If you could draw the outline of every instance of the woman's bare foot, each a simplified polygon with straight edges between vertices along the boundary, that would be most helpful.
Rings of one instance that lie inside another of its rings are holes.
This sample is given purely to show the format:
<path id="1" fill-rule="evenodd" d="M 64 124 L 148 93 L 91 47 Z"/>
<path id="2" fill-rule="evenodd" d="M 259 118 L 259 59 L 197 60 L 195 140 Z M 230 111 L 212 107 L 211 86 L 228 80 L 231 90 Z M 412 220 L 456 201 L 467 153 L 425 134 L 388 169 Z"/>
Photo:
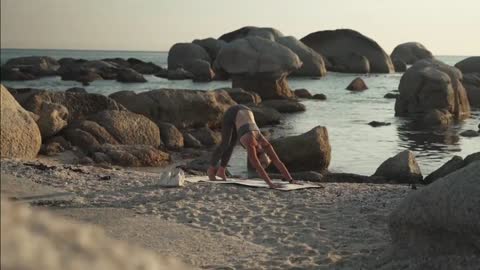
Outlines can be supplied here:
<path id="1" fill-rule="evenodd" d="M 226 169 L 223 167 L 219 167 L 218 172 L 217 170 L 216 176 L 220 177 L 223 181 L 226 181 L 227 180 L 226 173 Z"/>
<path id="2" fill-rule="evenodd" d="M 215 176 L 217 171 L 215 167 L 209 167 L 208 171 L 207 169 L 207 174 L 209 178 L 210 181 L 216 181 L 216 176 Z"/>

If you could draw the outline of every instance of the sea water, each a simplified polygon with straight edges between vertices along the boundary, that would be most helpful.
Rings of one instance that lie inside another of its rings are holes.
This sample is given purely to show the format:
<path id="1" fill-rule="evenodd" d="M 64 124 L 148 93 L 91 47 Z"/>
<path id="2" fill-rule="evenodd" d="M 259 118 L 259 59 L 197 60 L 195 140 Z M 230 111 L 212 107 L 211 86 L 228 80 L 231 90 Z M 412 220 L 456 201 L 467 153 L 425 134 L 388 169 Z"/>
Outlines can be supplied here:
<path id="1" fill-rule="evenodd" d="M 472 116 L 465 121 L 453 125 L 446 130 L 430 129 L 419 129 L 413 126 L 409 120 L 393 116 L 395 99 L 385 99 L 384 94 L 397 90 L 402 73 L 384 74 L 345 74 L 329 72 L 326 76 L 320 79 L 302 78 L 289 78 L 289 83 L 292 89 L 306 88 L 313 94 L 322 93 L 327 96 L 327 101 L 311 100 L 301 101 L 308 109 L 304 112 L 283 115 L 282 124 L 266 128 L 271 130 L 274 137 L 296 135 L 306 132 L 318 125 L 327 127 L 332 151 L 332 158 L 330 169 L 335 172 L 345 172 L 370 175 L 386 159 L 404 150 L 413 150 L 424 175 L 428 174 L 456 155 L 464 157 L 469 154 L 480 151 L 480 137 L 468 138 L 459 136 L 460 132 L 470 129 L 477 130 L 480 119 L 480 110 L 472 108 Z M 3 64 L 9 59 L 22 56 L 50 56 L 56 59 L 68 57 L 96 60 L 106 58 L 135 58 L 149 62 L 153 62 L 163 67 L 167 66 L 168 52 L 99 51 L 59 50 L 31 50 L 1 49 L 1 63 Z M 88 92 L 108 95 L 119 90 L 128 90 L 139 92 L 163 88 L 211 90 L 223 87 L 231 87 L 231 81 L 218 81 L 206 83 L 195 83 L 190 80 L 178 81 L 171 81 L 153 76 L 145 76 L 148 83 L 119 83 L 115 81 L 95 81 L 85 88 Z M 37 80 L 20 82 L 3 81 L 4 86 L 17 88 L 26 87 L 47 89 L 61 91 L 71 87 L 83 87 L 79 82 L 63 81 L 58 77 L 50 77 Z M 246 154 L 241 147 L 237 147 L 230 163 L 230 170 L 235 174 L 246 174 Z M 358 93 L 345 90 L 346 86 L 356 77 L 361 77 L 370 89 Z M 437 56 L 436 58 L 448 64 L 453 65 L 468 56 Z M 392 125 L 374 128 L 367 124 L 373 120 L 391 123 Z"/>

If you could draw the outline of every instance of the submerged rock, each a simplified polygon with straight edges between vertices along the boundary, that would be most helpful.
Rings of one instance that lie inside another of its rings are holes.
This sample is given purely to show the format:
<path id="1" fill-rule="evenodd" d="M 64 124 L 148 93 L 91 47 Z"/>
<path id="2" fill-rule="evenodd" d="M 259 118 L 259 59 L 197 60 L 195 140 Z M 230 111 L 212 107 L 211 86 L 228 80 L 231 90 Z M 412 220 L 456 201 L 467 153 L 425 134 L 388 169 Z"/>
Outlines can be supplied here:
<path id="1" fill-rule="evenodd" d="M 399 183 L 419 183 L 423 178 L 423 177 L 414 155 L 411 151 L 406 150 L 388 159 L 381 164 L 373 175 L 374 176 L 382 177 Z"/>
<path id="2" fill-rule="evenodd" d="M 366 84 L 361 77 L 357 77 L 348 85 L 346 89 L 352 91 L 362 91 L 368 89 L 367 85 Z"/>
<path id="3" fill-rule="evenodd" d="M 312 98 L 312 94 L 306 89 L 296 89 L 294 92 L 296 97 L 301 98 Z"/>
<path id="4" fill-rule="evenodd" d="M 275 108 L 274 109 L 281 113 L 289 113 L 302 112 L 306 110 L 306 106 L 301 103 L 295 100 L 288 100 L 284 99 L 286 100 L 270 100 L 264 101 L 260 104 L 267 107 Z"/>

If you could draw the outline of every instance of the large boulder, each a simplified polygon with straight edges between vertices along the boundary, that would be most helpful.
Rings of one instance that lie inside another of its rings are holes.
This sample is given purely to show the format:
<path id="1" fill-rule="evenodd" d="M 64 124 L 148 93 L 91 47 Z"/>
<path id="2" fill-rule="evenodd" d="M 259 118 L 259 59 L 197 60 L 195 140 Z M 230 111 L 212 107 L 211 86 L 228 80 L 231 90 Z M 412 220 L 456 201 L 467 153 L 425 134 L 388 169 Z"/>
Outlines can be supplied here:
<path id="1" fill-rule="evenodd" d="M 28 111 L 22 108 L 15 99 L 3 85 L 0 85 L 0 89 L 1 97 L 0 101 L 1 113 L 1 129 L 0 154 L 1 158 L 16 158 L 31 159 L 37 156 L 40 149 L 42 141 L 40 130 Z"/>
<path id="2" fill-rule="evenodd" d="M 253 112 L 256 124 L 260 127 L 279 124 L 282 117 L 280 113 L 276 110 L 274 108 L 250 104 L 248 106 L 252 111 Z"/>
<path id="3" fill-rule="evenodd" d="M 111 94 L 110 97 L 126 107 L 130 111 L 146 116 L 155 122 L 168 122 L 174 124 L 177 128 L 198 127 L 202 127 L 206 125 L 213 127 L 220 126 L 225 111 L 231 106 L 236 104 L 226 92 L 220 91 L 180 90 L 182 89 L 160 89 L 137 93 L 130 91 L 122 91 Z"/>
<path id="4" fill-rule="evenodd" d="M 377 169 L 373 176 L 381 177 L 393 182 L 400 183 L 419 183 L 423 178 L 421 171 L 416 161 L 414 154 L 410 150 L 405 150 L 383 162 Z"/>
<path id="5" fill-rule="evenodd" d="M 392 59 L 395 71 L 396 72 L 405 72 L 407 69 L 407 65 L 404 61 L 397 59 Z"/>
<path id="6" fill-rule="evenodd" d="M 410 65 L 415 63 L 416 61 L 424 59 L 433 59 L 433 54 L 420 43 L 416 42 L 408 42 L 396 46 L 393 51 L 391 55 L 391 60 L 399 60 L 405 63 Z"/>
<path id="7" fill-rule="evenodd" d="M 192 73 L 194 82 L 195 81 L 202 82 L 207 82 L 212 81 L 215 75 L 215 74 L 211 67 L 210 63 L 204 60 L 199 59 L 195 59 L 187 64 L 187 68 L 186 69 Z"/>
<path id="8" fill-rule="evenodd" d="M 480 204 L 480 160 L 469 165 L 436 181 L 428 186 L 408 195 L 389 216 L 389 229 L 394 247 L 407 253 L 431 257 L 454 254 L 463 255 L 480 255 L 480 212 L 477 208 Z"/>
<path id="9" fill-rule="evenodd" d="M 291 76 L 301 76 L 318 77 L 325 76 L 327 71 L 325 65 L 322 55 L 321 55 L 295 38 L 291 36 L 277 38 L 277 42 L 288 48 L 297 54 L 303 64 L 299 69 L 292 72 Z"/>
<path id="10" fill-rule="evenodd" d="M 150 251 L 123 241 L 114 240 L 98 227 L 58 217 L 39 209 L 15 202 L 7 201 L 2 194 L 1 204 L 1 247 L 2 253 L 0 268 L 5 270 L 10 269 L 35 270 L 39 269 L 58 270 L 118 270 L 122 269 L 137 270 L 179 270 L 190 269 L 174 259 L 159 256 L 156 252 Z"/>
<path id="11" fill-rule="evenodd" d="M 60 92 L 36 89 L 27 88 L 23 89 L 10 89 L 10 91 L 17 101 L 26 109 L 36 114 L 40 114 L 43 102 L 48 102 L 62 105 L 68 110 L 68 120 L 69 122 L 75 119 L 83 119 L 90 115 L 106 110 L 125 110 L 125 107 L 119 104 L 112 99 L 100 94 L 86 93 Z"/>
<path id="12" fill-rule="evenodd" d="M 255 37 L 247 37 L 242 39 L 238 39 L 224 46 L 217 56 L 214 66 L 230 74 L 232 78 L 232 87 L 238 87 L 248 91 L 256 92 L 264 99 L 276 99 L 294 97 L 293 93 L 288 85 L 286 78 L 288 74 L 301 67 L 302 63 L 296 54 L 284 46 L 272 41 L 263 38 Z"/>
<path id="13" fill-rule="evenodd" d="M 60 67 L 60 64 L 54 59 L 50 57 L 44 56 L 30 56 L 28 57 L 23 57 L 13 58 L 9 60 L 5 63 L 4 68 L 9 69 L 17 69 L 21 71 L 38 77 L 47 76 L 53 76 L 57 75 L 57 71 Z"/>
<path id="14" fill-rule="evenodd" d="M 462 73 L 466 74 L 467 73 L 480 73 L 480 56 L 472 56 L 474 57 L 469 57 L 455 64 L 455 67 L 462 71 Z"/>
<path id="15" fill-rule="evenodd" d="M 419 116 L 424 119 L 425 124 L 429 125 L 438 123 L 437 119 L 444 118 L 458 120 L 467 118 L 470 114 L 470 106 L 466 92 L 461 82 L 462 78 L 462 73 L 457 69 L 436 60 L 419 60 L 404 73 L 400 81 L 399 90 L 400 96 L 396 99 L 395 110 L 395 116 Z M 439 117 L 431 117 L 436 115 Z"/>
<path id="16" fill-rule="evenodd" d="M 92 150 L 104 144 L 112 144 L 114 145 L 119 144 L 118 140 L 113 137 L 106 129 L 106 128 L 93 121 L 85 120 L 80 121 L 76 121 L 71 124 L 65 129 L 63 133 L 66 139 L 73 145 L 78 147 L 82 150 L 86 152 L 92 152 Z"/>
<path id="17" fill-rule="evenodd" d="M 125 144 L 132 145 L 137 144 L 142 145 L 151 145 L 157 147 L 160 145 L 160 131 L 157 125 L 145 116 L 127 111 L 118 111 L 106 110 L 108 111 L 103 111 L 89 117 L 89 120 L 95 122 L 106 129 L 110 135 L 111 135 L 121 144 Z"/>
<path id="18" fill-rule="evenodd" d="M 1 67 L 1 69 L 0 73 L 1 73 L 0 77 L 2 81 L 23 81 L 32 80 L 36 79 L 36 76 L 22 71 L 18 68 L 13 68 Z"/>
<path id="19" fill-rule="evenodd" d="M 190 63 L 195 60 L 203 60 L 211 64 L 211 59 L 209 55 L 205 49 L 199 45 L 192 43 L 175 43 L 170 49 L 168 55 L 168 70 L 175 70 L 181 68 L 187 69 Z"/>
<path id="20" fill-rule="evenodd" d="M 364 65 L 361 57 L 365 57 L 368 61 L 369 65 L 369 72 L 376 73 L 390 73 L 394 72 L 394 68 L 391 59 L 379 45 L 373 40 L 353 30 L 347 29 L 338 29 L 340 30 L 326 31 L 319 31 L 308 35 L 301 39 L 303 43 L 310 47 L 323 56 L 333 65 L 333 72 L 335 69 L 335 62 L 344 63 L 344 59 L 350 55 L 357 56 L 355 57 L 350 57 L 347 67 L 351 65 L 356 66 L 360 66 Z M 341 72 L 356 73 L 359 71 L 353 70 L 338 70 Z"/>
<path id="21" fill-rule="evenodd" d="M 236 103 L 241 104 L 258 104 L 262 101 L 260 96 L 257 93 L 251 92 L 246 91 L 241 88 L 221 88 L 214 90 L 217 91 L 224 91 L 228 93 L 229 95 Z"/>
<path id="22" fill-rule="evenodd" d="M 271 143 L 279 157 L 289 170 L 293 172 L 306 171 L 323 171 L 327 170 L 331 159 L 331 147 L 329 141 L 327 128 L 320 126 L 318 126 L 303 134 L 297 136 L 293 136 L 272 140 Z"/>
<path id="23" fill-rule="evenodd" d="M 61 76 L 62 80 L 70 80 L 82 82 L 90 82 L 96 80 L 103 80 L 101 79 L 111 80 L 116 79 L 118 71 L 123 66 L 119 66 L 116 62 L 110 61 L 111 62 L 97 60 L 89 61 L 81 59 L 66 58 L 59 60 L 61 66 L 58 70 L 58 74 Z"/>
<path id="24" fill-rule="evenodd" d="M 464 161 L 462 157 L 458 156 L 455 156 L 446 163 L 423 179 L 423 183 L 429 184 L 447 175 L 464 167 Z"/>
<path id="25" fill-rule="evenodd" d="M 263 27 L 259 27 L 247 26 L 222 35 L 219 39 L 227 42 L 231 42 L 235 40 L 247 37 L 260 37 L 271 41 L 275 41 L 284 35 L 278 30 L 273 28 Z"/>
<path id="26" fill-rule="evenodd" d="M 192 43 L 196 44 L 200 46 L 206 50 L 210 57 L 211 61 L 214 61 L 222 47 L 226 44 L 226 42 L 222 40 L 218 40 L 213 38 L 207 38 L 205 39 L 195 39 Z"/>
<path id="27" fill-rule="evenodd" d="M 371 71 L 369 59 L 364 56 L 360 55 L 356 53 L 350 53 L 329 58 L 329 70 L 331 71 L 345 73 L 370 73 Z"/>
<path id="28" fill-rule="evenodd" d="M 145 62 L 141 60 L 134 58 L 128 58 L 127 61 L 132 69 L 142 74 L 147 74 L 152 75 L 157 73 L 164 69 L 163 68 L 151 62 Z"/>
<path id="29" fill-rule="evenodd" d="M 37 122 L 39 128 L 42 136 L 44 139 L 55 135 L 68 125 L 68 111 L 66 107 L 60 104 L 53 103 L 49 102 L 42 102 L 40 110 L 38 114 L 39 118 Z"/>
<path id="30" fill-rule="evenodd" d="M 268 107 L 274 108 L 274 109 L 281 113 L 289 113 L 302 112 L 306 110 L 306 106 L 301 103 L 295 100 L 268 100 L 263 102 L 260 104 L 266 107 Z"/>
<path id="31" fill-rule="evenodd" d="M 480 107 L 480 72 L 478 73 L 468 73 L 463 75 L 463 79 L 462 83 L 467 93 L 468 98 L 469 102 L 472 107 Z"/>
<path id="32" fill-rule="evenodd" d="M 203 145 L 208 147 L 218 145 L 221 141 L 221 136 L 220 132 L 218 132 L 214 131 L 207 127 L 202 127 L 204 128 L 196 129 L 191 131 L 190 134 L 194 137 Z"/>

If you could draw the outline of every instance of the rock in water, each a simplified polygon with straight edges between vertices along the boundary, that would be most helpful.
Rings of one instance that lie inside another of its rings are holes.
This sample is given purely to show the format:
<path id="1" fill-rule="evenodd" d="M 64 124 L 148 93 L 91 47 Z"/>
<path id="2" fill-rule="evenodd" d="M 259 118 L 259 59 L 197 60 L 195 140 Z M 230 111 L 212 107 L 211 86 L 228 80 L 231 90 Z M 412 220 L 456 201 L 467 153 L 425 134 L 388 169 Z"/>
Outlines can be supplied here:
<path id="1" fill-rule="evenodd" d="M 296 97 L 300 98 L 304 98 L 309 99 L 307 98 L 312 98 L 312 94 L 306 89 L 296 89 L 294 92 Z"/>
<path id="2" fill-rule="evenodd" d="M 269 125 L 275 125 L 280 123 L 281 115 L 278 111 L 273 108 L 263 106 L 249 105 L 247 106 L 252 110 L 256 122 L 259 127 L 263 127 Z"/>
<path id="3" fill-rule="evenodd" d="M 472 73 L 464 74 L 462 83 L 467 93 L 468 98 L 469 102 L 472 107 L 480 108 L 480 72 L 478 73 Z"/>
<path id="4" fill-rule="evenodd" d="M 2 250 L 1 269 L 11 269 L 34 270 L 40 269 L 57 270 L 82 270 L 86 269 L 95 270 L 182 270 L 188 268 L 173 258 L 161 257 L 155 253 L 132 245 L 128 243 L 110 239 L 103 231 L 90 225 L 65 220 L 40 210 L 17 204 L 12 203 L 2 198 L 1 203 L 1 244 Z"/>
<path id="5" fill-rule="evenodd" d="M 223 70 L 232 76 L 232 88 L 238 87 L 248 91 L 256 92 L 260 95 L 262 99 L 277 99 L 293 97 L 293 93 L 288 85 L 286 78 L 291 72 L 300 68 L 302 63 L 297 55 L 292 51 L 286 47 L 275 42 L 262 38 L 249 36 L 244 38 L 235 40 L 225 45 L 220 51 L 214 64 L 215 70 Z"/>
<path id="6" fill-rule="evenodd" d="M 401 60 L 395 59 L 392 60 L 394 65 L 395 71 L 396 72 L 405 72 L 407 70 L 407 66 L 405 62 Z"/>
<path id="7" fill-rule="evenodd" d="M 308 171 L 316 171 L 320 172 L 328 169 L 331 158 L 331 147 L 329 141 L 327 129 L 324 127 L 318 126 L 303 134 L 297 136 L 293 136 L 272 140 L 271 143 L 278 155 L 280 159 L 291 172 Z"/>
<path id="8" fill-rule="evenodd" d="M 424 47 L 421 43 L 415 42 L 408 42 L 399 45 L 395 47 L 391 55 L 391 59 L 395 61 L 396 60 L 401 61 L 405 63 L 410 65 L 415 63 L 416 61 L 424 59 L 433 59 L 432 53 Z"/>
<path id="9" fill-rule="evenodd" d="M 388 159 L 382 163 L 376 171 L 373 176 L 376 176 L 385 178 L 388 180 L 392 180 L 398 183 L 418 183 L 423 179 L 422 174 L 418 165 L 412 152 L 408 150 L 406 150 Z"/>
<path id="10" fill-rule="evenodd" d="M 261 105 L 268 107 L 274 108 L 274 109 L 281 113 L 289 113 L 302 112 L 306 110 L 306 109 L 305 105 L 295 100 L 268 100 L 261 103 Z"/>
<path id="11" fill-rule="evenodd" d="M 38 77 L 47 76 L 53 76 L 57 75 L 57 71 L 60 67 L 60 64 L 54 59 L 50 57 L 46 56 L 31 56 L 27 57 L 23 57 L 13 58 L 7 61 L 4 66 L 5 69 L 17 69 L 28 74 Z"/>
<path id="12" fill-rule="evenodd" d="M 348 85 L 346 89 L 352 91 L 362 91 L 368 89 L 367 85 L 366 84 L 361 77 L 357 77 Z"/>
<path id="13" fill-rule="evenodd" d="M 251 92 L 246 91 L 240 88 L 218 88 L 220 89 L 216 89 L 216 91 L 226 91 L 233 100 L 239 104 L 258 104 L 262 101 L 260 96 L 257 93 Z"/>
<path id="14" fill-rule="evenodd" d="M 297 54 L 303 64 L 298 70 L 292 72 L 291 76 L 309 76 L 320 77 L 325 76 L 327 72 L 323 58 L 323 56 L 318 53 L 295 38 L 291 36 L 286 37 L 277 38 L 277 42 L 288 48 Z"/>
<path id="15" fill-rule="evenodd" d="M 462 78 L 461 72 L 455 68 L 436 60 L 419 60 L 404 73 L 400 81 L 399 89 L 400 95 L 396 100 L 395 111 L 395 116 L 418 116 L 423 119 L 424 123 L 428 125 L 434 125 L 448 120 L 461 120 L 470 116 L 470 106 L 466 92 L 461 82 Z"/>
<path id="16" fill-rule="evenodd" d="M 391 214 L 389 218 L 389 229 L 394 247 L 398 250 L 414 255 L 435 256 L 440 256 L 452 254 L 467 255 L 480 255 L 480 212 L 478 208 L 480 204 L 480 161 L 476 161 L 465 167 L 440 179 L 420 190 L 413 192 L 406 198 L 399 205 Z"/>
<path id="17" fill-rule="evenodd" d="M 380 46 L 373 40 L 353 30 L 347 29 L 341 29 L 330 31 L 319 31 L 308 35 L 301 39 L 302 42 L 326 58 L 332 65 L 328 70 L 351 73 L 365 73 L 365 71 L 374 73 L 390 73 L 394 72 L 393 64 L 390 58 Z M 368 62 L 368 71 L 366 69 Z"/>
<path id="18" fill-rule="evenodd" d="M 168 70 L 175 70 L 179 68 L 187 68 L 191 61 L 198 60 L 203 60 L 211 64 L 211 59 L 209 55 L 206 50 L 199 45 L 191 43 L 177 43 L 172 46 L 169 51 L 168 56 Z"/>
<path id="19" fill-rule="evenodd" d="M 16 100 L 3 85 L 0 85 L 1 98 L 0 102 L 1 106 L 1 132 L 0 152 L 2 158 L 16 158 L 31 159 L 36 157 L 40 149 L 42 141 L 40 130 L 28 111 L 22 108 Z"/>
<path id="20" fill-rule="evenodd" d="M 461 70 L 463 74 L 472 73 L 480 73 L 480 56 L 472 56 L 474 57 L 469 57 L 455 64 L 455 67 Z"/>

